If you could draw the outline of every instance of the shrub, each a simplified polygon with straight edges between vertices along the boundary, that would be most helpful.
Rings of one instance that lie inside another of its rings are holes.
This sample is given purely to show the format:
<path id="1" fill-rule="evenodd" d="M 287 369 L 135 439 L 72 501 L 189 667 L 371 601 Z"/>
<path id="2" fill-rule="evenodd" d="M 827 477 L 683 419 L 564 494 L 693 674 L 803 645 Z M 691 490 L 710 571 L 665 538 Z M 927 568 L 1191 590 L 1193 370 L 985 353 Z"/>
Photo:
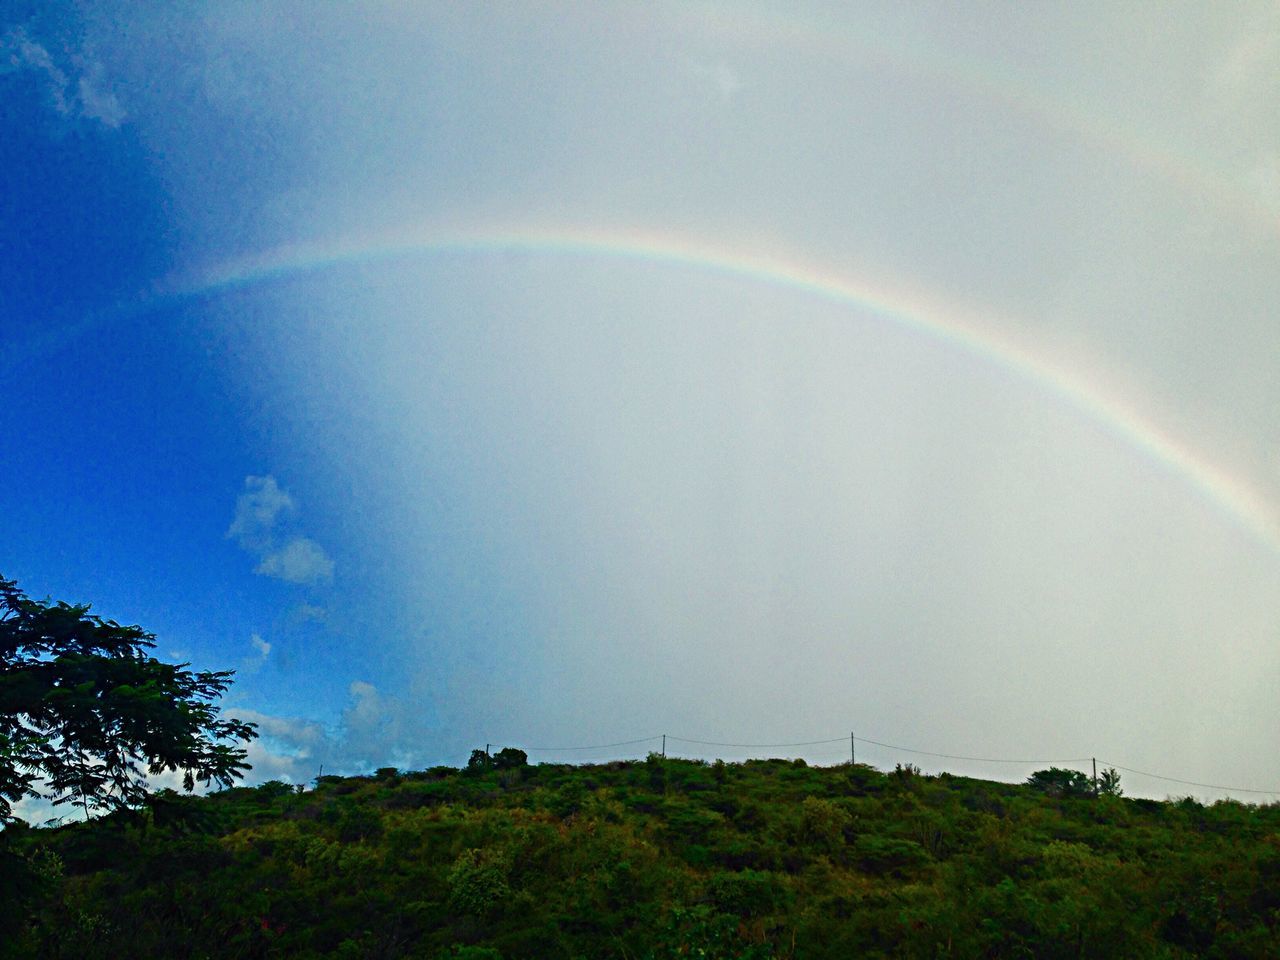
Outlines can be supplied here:
<path id="1" fill-rule="evenodd" d="M 719 873 L 712 877 L 708 890 L 709 898 L 719 912 L 733 914 L 743 918 L 764 916 L 773 912 L 785 904 L 786 890 L 778 877 L 770 872 L 747 869 L 736 873 Z"/>
<path id="2" fill-rule="evenodd" d="M 801 805 L 801 832 L 804 840 L 826 852 L 831 852 L 843 846 L 845 838 L 844 833 L 851 823 L 851 818 L 847 811 L 830 800 L 809 796 L 804 799 Z"/>
<path id="3" fill-rule="evenodd" d="M 509 898 L 511 892 L 508 883 L 509 865 L 504 857 L 492 850 L 480 849 L 468 849 L 457 858 L 448 876 L 449 905 L 456 913 L 477 917 L 482 917 L 492 912 Z"/>

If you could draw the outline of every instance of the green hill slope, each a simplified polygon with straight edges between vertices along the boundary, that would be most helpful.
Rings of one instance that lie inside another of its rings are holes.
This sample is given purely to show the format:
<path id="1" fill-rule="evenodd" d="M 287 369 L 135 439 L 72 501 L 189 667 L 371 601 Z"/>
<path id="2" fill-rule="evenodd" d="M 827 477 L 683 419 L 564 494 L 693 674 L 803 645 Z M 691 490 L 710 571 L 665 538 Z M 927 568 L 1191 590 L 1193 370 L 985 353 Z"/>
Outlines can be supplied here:
<path id="1" fill-rule="evenodd" d="M 163 795 L 146 813 L 50 830 L 10 832 L 26 870 L 27 920 L 6 941 L 14 957 L 83 958 L 784 957 L 1280 957 L 1280 807 L 1048 795 L 1034 788 L 900 770 L 886 774 L 864 766 L 816 768 L 780 759 L 725 765 L 651 757 L 647 762 L 459 771 L 447 768 L 366 778 L 326 778 L 305 793 L 280 783 L 225 791 L 201 800 Z"/>

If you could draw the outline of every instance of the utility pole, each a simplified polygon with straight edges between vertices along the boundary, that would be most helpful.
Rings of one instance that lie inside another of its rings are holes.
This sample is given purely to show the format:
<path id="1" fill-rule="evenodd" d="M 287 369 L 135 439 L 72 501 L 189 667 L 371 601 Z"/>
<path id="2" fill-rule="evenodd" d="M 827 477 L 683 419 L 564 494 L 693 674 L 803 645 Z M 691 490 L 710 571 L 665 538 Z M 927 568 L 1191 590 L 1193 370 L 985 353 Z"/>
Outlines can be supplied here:
<path id="1" fill-rule="evenodd" d="M 851 764 L 856 765 L 856 750 L 854 732 L 850 732 L 851 758 Z"/>
<path id="2" fill-rule="evenodd" d="M 667 735 L 663 733 L 662 738 L 662 744 L 661 753 L 663 758 L 665 759 L 666 753 L 666 743 Z"/>
<path id="3" fill-rule="evenodd" d="M 1098 794 L 1098 787 L 1097 764 L 1096 757 L 1092 758 L 1093 774 L 1093 792 L 1096 797 Z"/>

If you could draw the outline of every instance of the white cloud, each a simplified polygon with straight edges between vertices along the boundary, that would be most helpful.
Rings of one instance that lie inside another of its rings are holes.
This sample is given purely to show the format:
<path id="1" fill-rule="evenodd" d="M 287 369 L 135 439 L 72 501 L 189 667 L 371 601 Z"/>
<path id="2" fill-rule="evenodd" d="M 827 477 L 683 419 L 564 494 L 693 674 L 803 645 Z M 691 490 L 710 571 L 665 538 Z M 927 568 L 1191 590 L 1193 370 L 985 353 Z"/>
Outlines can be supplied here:
<path id="1" fill-rule="evenodd" d="M 282 717 L 242 708 L 238 708 L 233 711 L 238 719 L 256 724 L 260 736 L 281 741 L 295 750 L 308 750 L 324 742 L 328 739 L 322 725 L 314 721 L 295 718 Z"/>
<path id="2" fill-rule="evenodd" d="M 100 86 L 99 70 L 95 70 L 90 74 L 81 75 L 77 83 L 77 89 L 81 114 L 88 118 L 96 120 L 113 129 L 119 127 L 127 115 L 114 93 Z"/>
<path id="3" fill-rule="evenodd" d="M 350 700 L 336 728 L 330 729 L 312 720 L 278 716 L 247 709 L 237 709 L 233 712 L 240 719 L 257 724 L 260 739 L 248 745 L 249 759 L 253 766 L 250 782 L 280 779 L 303 784 L 315 777 L 322 764 L 328 772 L 353 774 L 366 772 L 378 766 L 394 764 L 410 768 L 418 761 L 401 746 L 407 715 L 404 705 L 395 698 L 385 696 L 371 683 L 358 680 L 349 685 Z"/>
<path id="4" fill-rule="evenodd" d="M 57 63 L 45 47 L 31 38 L 22 27 L 14 27 L 0 38 L 0 74 L 24 71 L 30 71 L 43 75 L 46 92 L 54 109 L 64 117 L 80 117 L 97 121 L 111 128 L 118 128 L 127 115 L 118 98 L 106 85 L 100 64 L 90 63 L 74 78 Z"/>
<path id="5" fill-rule="evenodd" d="M 332 560 L 319 545 L 309 538 L 299 536 L 292 538 L 281 547 L 264 555 L 254 572 L 298 584 L 312 584 L 332 579 L 334 565 Z"/>
<path id="6" fill-rule="evenodd" d="M 246 476 L 245 491 L 238 496 L 234 518 L 225 536 L 235 540 L 245 551 L 258 555 L 259 561 L 255 573 L 301 585 L 321 583 L 333 579 L 334 563 L 323 548 L 311 538 L 297 534 L 282 535 L 278 529 L 284 517 L 296 513 L 296 504 L 287 491 L 281 489 L 273 476 Z"/>
<path id="7" fill-rule="evenodd" d="M 269 655 L 272 648 L 271 643 L 267 642 L 258 633 L 253 633 L 250 639 L 251 645 L 257 650 L 260 655 L 261 659 L 265 660 Z"/>
<path id="8" fill-rule="evenodd" d="M 241 493 L 237 500 L 235 515 L 226 536 L 235 539 L 245 550 L 260 550 L 272 541 L 274 528 L 282 514 L 292 512 L 296 509 L 295 503 L 287 492 L 280 489 L 274 477 L 268 476 L 248 476 L 245 480 L 245 492 Z"/>
<path id="9" fill-rule="evenodd" d="M 349 727 L 367 730 L 382 724 L 388 716 L 388 703 L 379 693 L 375 686 L 365 681 L 353 681 L 349 688 L 349 692 L 355 702 L 344 713 L 344 720 Z"/>

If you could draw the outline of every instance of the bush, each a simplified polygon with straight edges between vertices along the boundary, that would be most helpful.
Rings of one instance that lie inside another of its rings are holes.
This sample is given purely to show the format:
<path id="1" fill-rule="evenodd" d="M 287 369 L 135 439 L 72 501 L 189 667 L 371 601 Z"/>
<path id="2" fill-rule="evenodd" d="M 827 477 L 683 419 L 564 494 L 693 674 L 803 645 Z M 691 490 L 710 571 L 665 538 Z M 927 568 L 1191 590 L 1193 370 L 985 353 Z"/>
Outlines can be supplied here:
<path id="1" fill-rule="evenodd" d="M 449 905 L 456 913 L 476 917 L 482 917 L 492 912 L 510 897 L 510 889 L 508 883 L 509 865 L 503 857 L 491 850 L 481 849 L 470 849 L 463 852 L 456 860 L 448 876 Z"/>
<path id="2" fill-rule="evenodd" d="M 843 846 L 845 839 L 845 831 L 851 824 L 851 818 L 847 811 L 830 800 L 809 796 L 804 799 L 801 805 L 801 826 L 802 836 L 805 841 L 819 848 L 824 852 L 831 852 Z"/>
<path id="3" fill-rule="evenodd" d="M 776 875 L 770 872 L 747 869 L 737 873 L 721 873 L 712 877 L 708 892 L 710 899 L 720 913 L 733 914 L 743 918 L 766 916 L 785 904 L 786 890 Z"/>
<path id="4" fill-rule="evenodd" d="M 868 873 L 881 875 L 905 871 L 927 864 L 930 859 L 925 850 L 917 843 L 913 841 L 880 835 L 869 834 L 858 837 L 855 847 L 858 866 Z"/>

